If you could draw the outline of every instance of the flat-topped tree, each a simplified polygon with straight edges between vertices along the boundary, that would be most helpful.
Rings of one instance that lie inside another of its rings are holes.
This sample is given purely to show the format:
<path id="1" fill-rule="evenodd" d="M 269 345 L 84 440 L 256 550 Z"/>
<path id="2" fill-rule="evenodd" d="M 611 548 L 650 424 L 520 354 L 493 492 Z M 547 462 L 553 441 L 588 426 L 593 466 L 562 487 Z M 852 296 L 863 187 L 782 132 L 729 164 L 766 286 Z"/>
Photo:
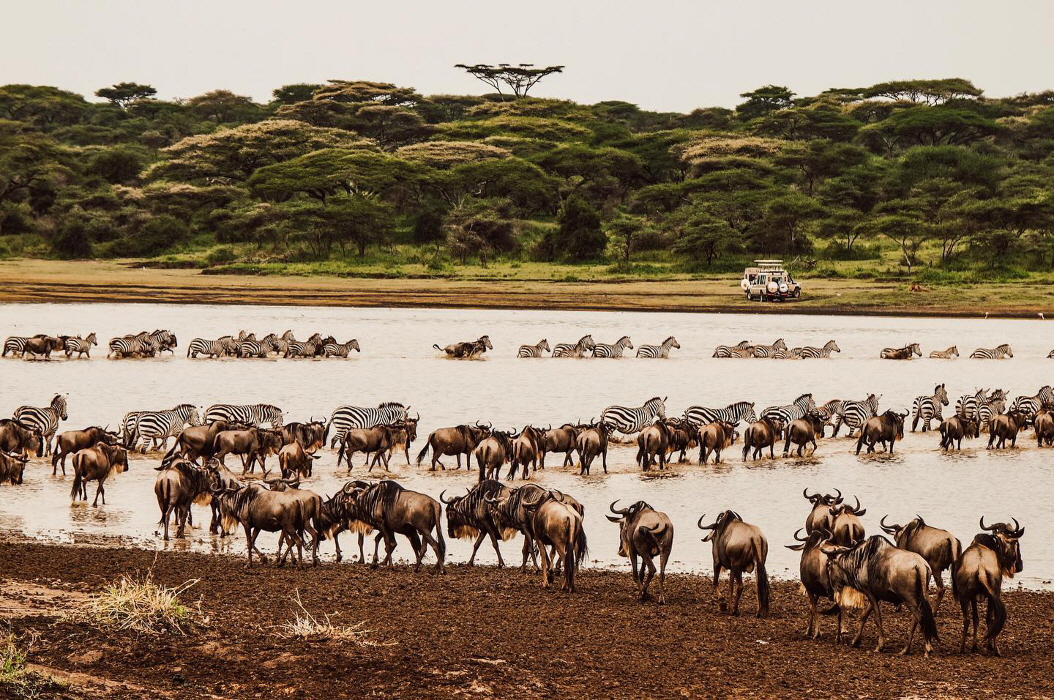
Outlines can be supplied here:
<path id="1" fill-rule="evenodd" d="M 123 109 L 130 103 L 136 100 L 150 98 L 156 95 L 157 91 L 153 86 L 129 82 L 122 82 L 95 91 L 95 96 L 105 99 L 114 105 Z"/>
<path id="2" fill-rule="evenodd" d="M 455 67 L 465 69 L 469 74 L 497 90 L 504 98 L 505 93 L 501 90 L 503 85 L 510 89 L 516 97 L 524 97 L 534 85 L 549 75 L 562 72 L 564 66 L 549 66 L 535 69 L 534 64 L 520 64 L 514 65 L 502 63 L 497 65 L 483 64 L 468 65 L 456 63 Z"/>

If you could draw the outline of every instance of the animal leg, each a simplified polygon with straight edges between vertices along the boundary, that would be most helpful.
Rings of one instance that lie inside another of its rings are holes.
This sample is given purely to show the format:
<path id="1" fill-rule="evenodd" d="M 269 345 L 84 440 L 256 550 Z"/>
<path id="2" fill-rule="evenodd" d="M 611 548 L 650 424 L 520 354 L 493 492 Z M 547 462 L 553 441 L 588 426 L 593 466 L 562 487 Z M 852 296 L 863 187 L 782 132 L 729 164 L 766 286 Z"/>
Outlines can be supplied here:
<path id="1" fill-rule="evenodd" d="M 871 613 L 872 609 L 870 603 L 862 615 L 860 621 L 860 626 L 857 634 L 851 642 L 851 646 L 858 647 L 861 642 L 865 625 Z"/>
<path id="2" fill-rule="evenodd" d="M 933 575 L 935 584 L 937 591 L 936 601 L 933 607 L 933 612 L 935 616 L 938 612 L 946 590 L 944 585 L 942 572 L 935 570 Z"/>
<path id="3" fill-rule="evenodd" d="M 969 600 L 964 597 L 960 599 L 960 605 L 963 619 L 962 624 L 962 633 L 959 653 L 964 654 L 970 626 L 969 617 Z"/>
<path id="4" fill-rule="evenodd" d="M 95 498 L 93 502 L 93 507 L 97 507 L 100 496 L 102 496 L 103 505 L 105 505 L 105 499 L 103 483 L 104 483 L 102 479 L 100 479 L 97 491 Z"/>
<path id="5" fill-rule="evenodd" d="M 739 605 L 743 593 L 744 587 L 743 583 L 742 572 L 733 572 L 733 576 L 735 583 L 735 595 L 733 601 L 730 589 L 730 601 L 732 604 L 732 608 L 731 615 L 739 615 Z"/>
<path id="6" fill-rule="evenodd" d="M 500 551 L 498 538 L 495 532 L 491 532 L 489 535 L 497 556 L 498 560 L 498 568 L 504 568 L 505 564 Z"/>
<path id="7" fill-rule="evenodd" d="M 979 623 L 978 606 L 976 598 L 971 599 L 972 613 L 973 635 L 972 651 L 975 652 L 978 650 L 978 631 Z"/>
<path id="8" fill-rule="evenodd" d="M 648 588 L 656 573 L 656 568 L 651 558 L 647 557 L 642 560 L 642 571 L 645 564 L 648 568 L 648 570 L 641 587 L 640 599 L 642 603 L 646 600 Z"/>
<path id="9" fill-rule="evenodd" d="M 469 559 L 467 563 L 468 566 L 474 566 L 474 559 L 476 555 L 479 548 L 484 540 L 487 536 L 486 532 L 481 531 L 478 536 L 473 545 L 473 549 Z"/>
<path id="10" fill-rule="evenodd" d="M 550 562 L 548 553 L 543 543 L 537 548 L 540 550 L 541 558 L 541 570 L 543 581 L 543 588 L 548 588 L 550 584 Z"/>

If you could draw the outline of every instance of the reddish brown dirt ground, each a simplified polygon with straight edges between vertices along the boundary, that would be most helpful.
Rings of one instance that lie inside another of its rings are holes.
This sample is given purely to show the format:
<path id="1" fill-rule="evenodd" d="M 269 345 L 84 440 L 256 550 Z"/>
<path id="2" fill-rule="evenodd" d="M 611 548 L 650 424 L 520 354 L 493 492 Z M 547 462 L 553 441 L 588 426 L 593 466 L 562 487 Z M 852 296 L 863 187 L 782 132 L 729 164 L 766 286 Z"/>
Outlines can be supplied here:
<path id="1" fill-rule="evenodd" d="M 793 582 L 775 584 L 770 619 L 754 619 L 753 585 L 746 588 L 743 617 L 730 617 L 719 612 L 706 577 L 680 574 L 668 578 L 669 606 L 636 603 L 629 572 L 582 571 L 576 595 L 541 588 L 538 574 L 451 565 L 446 575 L 381 570 L 345 563 L 300 570 L 267 565 L 248 570 L 243 559 L 214 555 L 150 551 L 122 548 L 76 547 L 0 541 L 4 595 L 18 599 L 20 587 L 39 601 L 41 586 L 80 593 L 96 591 L 122 573 L 151 572 L 155 581 L 173 586 L 198 577 L 189 597 L 199 596 L 209 624 L 185 637 L 108 632 L 60 620 L 39 605 L 16 606 L 6 620 L 15 634 L 38 633 L 30 661 L 70 676 L 73 697 L 300 698 L 384 696 L 413 697 L 668 697 L 673 696 L 800 697 L 809 692 L 823 696 L 881 697 L 1046 696 L 1054 693 L 1054 593 L 1007 591 L 1009 622 L 1001 640 L 1003 658 L 957 654 L 960 616 L 946 600 L 938 620 L 942 641 L 934 658 L 896 656 L 905 636 L 907 615 L 886 608 L 887 652 L 874 653 L 874 628 L 865 637 L 866 650 L 834 645 L 832 617 L 823 619 L 825 637 L 816 643 L 803 638 L 807 607 Z M 338 626 L 364 622 L 370 638 L 382 646 L 364 648 L 340 642 L 290 641 L 279 638 L 275 627 L 293 618 L 295 591 L 314 615 L 329 614 Z"/>

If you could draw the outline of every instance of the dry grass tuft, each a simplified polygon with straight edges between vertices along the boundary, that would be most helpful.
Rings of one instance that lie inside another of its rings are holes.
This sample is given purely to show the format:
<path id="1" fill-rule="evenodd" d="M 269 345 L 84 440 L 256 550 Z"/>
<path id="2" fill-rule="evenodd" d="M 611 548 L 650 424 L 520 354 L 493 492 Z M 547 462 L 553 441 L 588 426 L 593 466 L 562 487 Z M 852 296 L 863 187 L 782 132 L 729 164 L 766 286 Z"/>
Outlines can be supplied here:
<path id="1" fill-rule="evenodd" d="M 72 619 L 106 629 L 129 630 L 144 633 L 157 633 L 186 634 L 198 625 L 207 623 L 207 619 L 202 613 L 199 600 L 193 604 L 186 604 L 179 599 L 181 595 L 198 583 L 200 579 L 194 579 L 172 588 L 157 584 L 148 575 L 140 580 L 125 576 L 110 585 L 101 593 L 95 596 L 85 609 L 69 614 Z"/>
<path id="2" fill-rule="evenodd" d="M 67 689 L 67 685 L 44 673 L 27 668 L 27 659 L 36 640 L 36 635 L 20 638 L 9 632 L 0 642 L 0 697 L 9 697 L 28 700 L 38 698 L 50 698 Z"/>
<path id="3" fill-rule="evenodd" d="M 335 626 L 331 621 L 329 615 L 323 615 L 320 619 L 314 616 L 304 607 L 298 589 L 295 595 L 295 601 L 300 611 L 295 611 L 293 620 L 277 626 L 280 636 L 286 639 L 297 639 L 321 641 L 336 640 L 353 644 L 360 647 L 372 647 L 389 646 L 393 643 L 380 643 L 368 638 L 372 631 L 363 629 L 364 621 L 352 626 Z"/>

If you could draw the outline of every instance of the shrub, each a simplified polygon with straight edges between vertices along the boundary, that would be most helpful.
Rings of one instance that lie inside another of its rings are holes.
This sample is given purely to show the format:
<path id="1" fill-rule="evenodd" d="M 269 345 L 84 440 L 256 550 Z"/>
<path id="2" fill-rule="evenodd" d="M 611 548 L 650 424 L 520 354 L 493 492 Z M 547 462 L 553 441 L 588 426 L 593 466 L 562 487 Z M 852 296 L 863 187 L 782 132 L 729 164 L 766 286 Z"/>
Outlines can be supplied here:
<path id="1" fill-rule="evenodd" d="M 187 240 L 190 232 L 186 224 L 180 220 L 170 215 L 161 215 L 153 218 L 144 224 L 138 233 L 120 240 L 114 248 L 119 255 L 133 257 L 152 257 L 163 253 Z"/>
<path id="2" fill-rule="evenodd" d="M 67 259 L 83 259 L 92 257 L 93 252 L 88 223 L 83 217 L 77 216 L 69 219 L 63 223 L 51 239 L 51 247 L 57 256 Z"/>
<path id="3" fill-rule="evenodd" d="M 233 262 L 237 259 L 237 255 L 231 246 L 221 246 L 210 251 L 205 258 L 205 262 L 210 265 L 223 264 Z"/>

